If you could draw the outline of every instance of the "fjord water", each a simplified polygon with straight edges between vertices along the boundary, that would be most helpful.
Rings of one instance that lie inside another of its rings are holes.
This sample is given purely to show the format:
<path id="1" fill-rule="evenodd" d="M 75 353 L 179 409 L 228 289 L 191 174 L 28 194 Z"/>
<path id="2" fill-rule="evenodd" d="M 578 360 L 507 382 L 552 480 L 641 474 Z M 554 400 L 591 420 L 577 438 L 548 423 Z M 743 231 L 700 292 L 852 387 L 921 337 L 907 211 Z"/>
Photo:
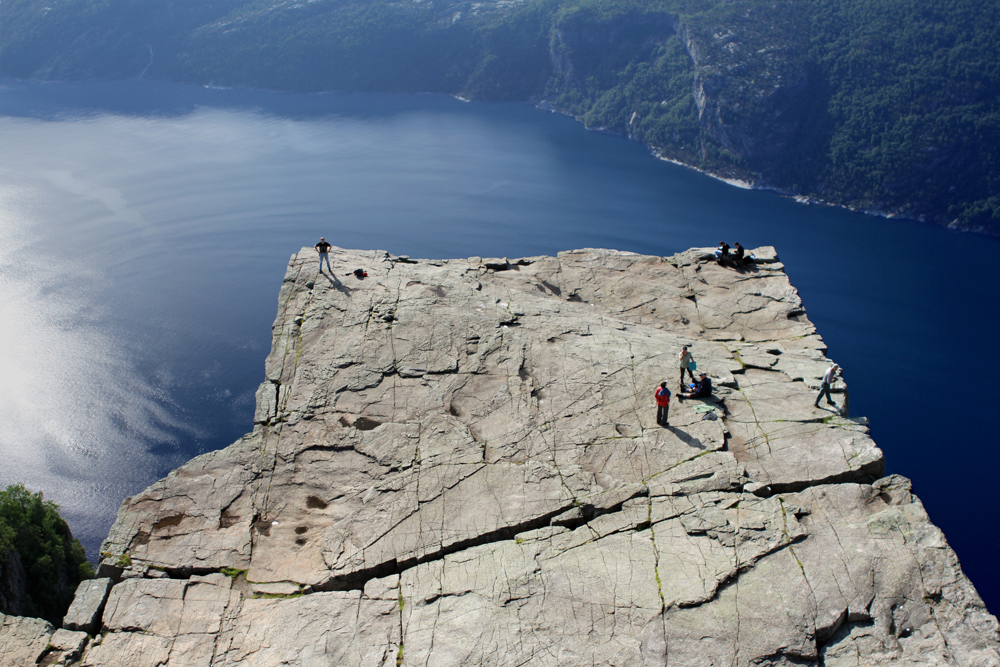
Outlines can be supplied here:
<path id="1" fill-rule="evenodd" d="M 995 471 L 998 460 L 992 389 L 1000 372 L 996 343 L 999 241 L 931 226 L 800 204 L 771 193 L 739 189 L 654 158 L 637 143 L 585 130 L 571 119 L 515 104 L 468 104 L 443 96 L 305 95 L 212 89 L 146 81 L 61 84 L 5 83 L 0 91 L 0 486 L 21 481 L 58 503 L 93 558 L 122 500 L 197 454 L 225 446 L 251 429 L 254 392 L 262 378 L 279 288 L 289 255 L 323 236 L 336 245 L 430 258 L 528 256 L 584 247 L 607 247 L 661 256 L 722 241 L 775 246 L 812 319 L 851 386 L 852 414 L 870 417 L 874 439 L 885 452 L 888 472 L 907 475 L 992 611 L 1000 611 L 1000 576 L 996 571 Z"/>

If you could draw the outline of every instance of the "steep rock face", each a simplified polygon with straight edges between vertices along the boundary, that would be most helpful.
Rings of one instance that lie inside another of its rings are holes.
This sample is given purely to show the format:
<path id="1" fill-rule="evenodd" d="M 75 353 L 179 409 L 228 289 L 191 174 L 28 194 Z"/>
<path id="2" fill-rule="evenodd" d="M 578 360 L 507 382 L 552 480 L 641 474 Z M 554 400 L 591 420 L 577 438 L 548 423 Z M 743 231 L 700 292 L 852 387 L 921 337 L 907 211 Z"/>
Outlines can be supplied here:
<path id="1" fill-rule="evenodd" d="M 813 405 L 826 360 L 823 346 L 771 249 L 756 249 L 760 264 L 741 270 L 717 266 L 707 251 L 692 250 L 666 259 L 598 249 L 525 259 L 414 261 L 377 252 L 335 251 L 338 278 L 318 273 L 312 249 L 293 256 L 286 275 L 252 433 L 227 449 L 198 457 L 124 504 L 104 549 L 103 571 L 116 581 L 104 606 L 99 641 L 82 652 L 83 665 L 738 665 L 999 665 L 997 627 L 904 478 L 882 476 L 882 457 L 862 422 Z M 669 428 L 656 425 L 653 389 L 663 380 L 678 389 L 677 351 L 686 344 L 717 386 L 713 399 L 673 400 Z M 362 281 L 345 272 L 361 265 L 370 275 Z"/>
<path id="2" fill-rule="evenodd" d="M 772 170 L 799 149 L 805 126 L 817 123 L 822 100 L 817 70 L 808 57 L 808 43 L 804 34 L 772 25 L 773 17 L 749 9 L 740 22 L 711 23 L 702 21 L 682 25 L 680 33 L 693 65 L 694 77 L 692 94 L 697 105 L 699 123 L 720 145 L 744 159 L 751 169 Z"/>
<path id="3" fill-rule="evenodd" d="M 552 26 L 549 52 L 552 68 L 552 78 L 546 86 L 554 93 L 567 87 L 586 87 L 588 77 L 608 75 L 608 70 L 618 72 L 633 61 L 647 60 L 653 57 L 658 48 L 677 32 L 679 17 L 671 14 L 651 14 L 634 9 L 620 14 L 599 18 L 581 10 L 565 14 Z"/>
<path id="4" fill-rule="evenodd" d="M 7 553 L 0 552 L 0 613 L 19 615 L 25 612 L 27 597 L 27 575 L 25 571 L 18 552 L 11 548 Z"/>
<path id="5" fill-rule="evenodd" d="M 528 101 L 575 116 L 589 126 L 628 135 L 661 155 L 716 175 L 871 212 L 906 216 L 991 234 L 1000 233 L 997 169 L 997 72 L 983 64 L 997 61 L 998 8 L 955 3 L 795 2 L 791 0 L 674 0 L 664 3 L 515 0 L 423 0 L 416 2 L 349 0 L 330 3 L 234 0 L 137 2 L 68 0 L 50 6 L 25 0 L 8 0 L 1 74 L 10 77 L 68 80 L 98 77 L 163 79 L 204 84 L 306 92 L 327 91 L 442 92 L 471 99 Z"/>

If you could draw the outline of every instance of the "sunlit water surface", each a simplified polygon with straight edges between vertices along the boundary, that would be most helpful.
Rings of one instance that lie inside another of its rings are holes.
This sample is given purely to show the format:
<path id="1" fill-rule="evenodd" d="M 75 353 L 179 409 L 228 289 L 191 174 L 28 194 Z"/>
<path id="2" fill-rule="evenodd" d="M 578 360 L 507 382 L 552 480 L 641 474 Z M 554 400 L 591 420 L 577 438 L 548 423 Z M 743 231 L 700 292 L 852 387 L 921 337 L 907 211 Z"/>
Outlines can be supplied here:
<path id="1" fill-rule="evenodd" d="M 588 132 L 574 121 L 521 105 L 479 105 L 437 96 L 290 95 L 129 81 L 70 84 L 5 83 L 0 93 L 0 485 L 21 481 L 60 504 L 75 533 L 94 557 L 121 501 L 196 454 L 225 446 L 251 429 L 254 390 L 262 378 L 279 285 L 290 254 L 324 236 L 339 247 L 383 249 L 416 257 L 527 256 L 583 247 L 604 247 L 663 255 L 724 240 L 776 247 L 819 330 L 851 383 L 852 412 L 871 418 L 873 436 L 887 456 L 887 471 L 907 475 L 993 612 L 1000 609 L 1000 578 L 995 567 L 994 471 L 999 460 L 991 389 L 1000 373 L 997 339 L 998 241 L 911 222 L 878 219 L 829 208 L 804 206 L 773 194 L 738 189 L 652 158 L 642 147 L 620 138 Z"/>

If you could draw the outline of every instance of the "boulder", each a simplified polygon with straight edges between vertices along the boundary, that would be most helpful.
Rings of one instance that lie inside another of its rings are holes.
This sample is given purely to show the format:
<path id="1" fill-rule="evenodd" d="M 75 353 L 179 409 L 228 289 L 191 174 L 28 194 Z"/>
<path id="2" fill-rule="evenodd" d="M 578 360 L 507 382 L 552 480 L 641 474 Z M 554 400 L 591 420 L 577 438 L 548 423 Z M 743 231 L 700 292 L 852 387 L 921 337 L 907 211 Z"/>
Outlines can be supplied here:
<path id="1" fill-rule="evenodd" d="M 99 629 L 99 623 L 112 583 L 111 578 L 98 578 L 82 581 L 78 586 L 72 604 L 63 619 L 62 627 L 69 630 L 82 631 L 89 634 L 95 634 Z"/>
<path id="2" fill-rule="evenodd" d="M 42 664 L 51 665 L 67 665 L 76 663 L 89 639 L 88 633 L 81 631 L 73 631 L 65 629 L 60 629 L 55 631 L 50 640 L 45 654 L 42 660 Z"/>
<path id="3" fill-rule="evenodd" d="M 56 629 L 48 622 L 41 619 L 0 614 L 0 667 L 22 667 L 28 665 L 35 665 L 45 652 Z"/>

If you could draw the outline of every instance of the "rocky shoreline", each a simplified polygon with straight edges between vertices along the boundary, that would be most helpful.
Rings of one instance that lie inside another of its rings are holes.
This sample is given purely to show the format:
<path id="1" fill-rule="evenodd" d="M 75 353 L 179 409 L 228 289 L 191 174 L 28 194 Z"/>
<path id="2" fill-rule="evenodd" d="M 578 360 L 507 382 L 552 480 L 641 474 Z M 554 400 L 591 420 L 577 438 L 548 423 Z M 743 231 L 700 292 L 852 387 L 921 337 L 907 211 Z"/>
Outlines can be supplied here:
<path id="1" fill-rule="evenodd" d="M 693 249 L 668 258 L 592 249 L 521 259 L 414 260 L 378 251 L 334 250 L 335 276 L 318 272 L 312 248 L 293 255 L 284 279 L 252 432 L 226 449 L 199 456 L 123 504 L 102 552 L 101 579 L 85 582 L 59 631 L 43 621 L 5 616 L 0 631 L 0 663 L 5 664 L 160 665 L 715 665 L 1000 665 L 998 626 L 904 478 L 883 476 L 883 458 L 863 421 L 813 404 L 829 359 L 773 248 L 756 248 L 759 263 L 741 270 L 716 265 L 709 249 Z M 686 344 L 716 387 L 713 397 L 671 403 L 669 428 L 657 425 L 653 390 L 662 380 L 678 390 L 677 351 Z M 846 386 L 834 395 L 842 408 Z"/>

